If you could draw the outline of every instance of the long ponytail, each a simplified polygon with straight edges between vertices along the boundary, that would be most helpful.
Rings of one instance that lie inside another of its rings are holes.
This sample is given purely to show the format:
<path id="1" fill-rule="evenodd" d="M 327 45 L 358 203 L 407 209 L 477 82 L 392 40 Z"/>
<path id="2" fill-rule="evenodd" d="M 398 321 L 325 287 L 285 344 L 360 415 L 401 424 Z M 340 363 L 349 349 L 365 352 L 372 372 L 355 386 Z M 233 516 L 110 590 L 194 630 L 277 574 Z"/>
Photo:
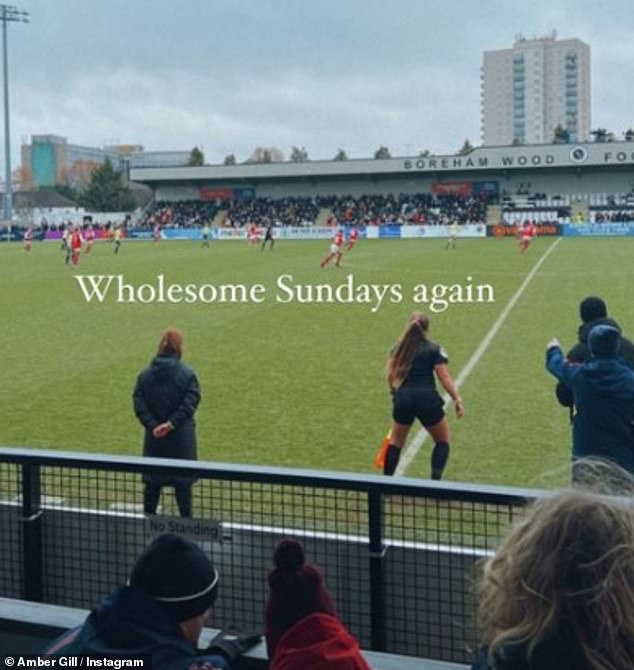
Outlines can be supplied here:
<path id="1" fill-rule="evenodd" d="M 393 390 L 399 388 L 409 373 L 414 359 L 419 351 L 421 344 L 427 341 L 427 331 L 429 327 L 429 319 L 424 313 L 416 312 L 411 315 L 409 323 L 393 349 L 387 364 L 387 375 L 388 383 Z"/>

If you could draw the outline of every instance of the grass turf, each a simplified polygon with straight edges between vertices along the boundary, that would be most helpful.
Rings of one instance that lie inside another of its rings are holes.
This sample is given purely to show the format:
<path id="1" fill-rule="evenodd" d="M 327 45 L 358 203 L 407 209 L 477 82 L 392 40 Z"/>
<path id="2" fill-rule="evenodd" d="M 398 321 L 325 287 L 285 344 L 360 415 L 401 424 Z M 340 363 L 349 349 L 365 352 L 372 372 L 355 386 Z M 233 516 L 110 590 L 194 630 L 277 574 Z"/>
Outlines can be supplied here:
<path id="1" fill-rule="evenodd" d="M 139 454 L 142 432 L 132 412 L 131 393 L 137 373 L 152 357 L 162 329 L 174 325 L 185 332 L 185 360 L 196 369 L 204 394 L 197 415 L 200 459 L 371 472 L 373 455 L 390 422 L 390 400 L 383 375 L 387 353 L 414 308 L 429 312 L 429 304 L 414 304 L 412 297 L 415 285 L 490 284 L 494 290 L 494 303 L 456 304 L 431 315 L 432 338 L 446 347 L 455 378 L 538 259 L 554 242 L 554 238 L 536 239 L 526 255 L 519 255 L 513 240 L 459 240 L 457 250 L 444 250 L 444 240 L 362 241 L 344 258 L 344 268 L 318 266 L 329 245 L 325 242 L 278 241 L 274 251 L 261 251 L 239 242 L 216 243 L 204 250 L 197 242 L 127 242 L 115 257 L 109 245 L 99 244 L 74 272 L 65 265 L 57 244 L 38 243 L 29 256 L 16 244 L 0 244 L 3 289 L 0 295 L 4 360 L 2 367 L 0 444 L 4 445 Z M 560 484 L 567 481 L 570 437 L 566 411 L 553 398 L 554 381 L 543 369 L 545 343 L 556 334 L 567 348 L 575 342 L 579 300 L 589 294 L 601 294 L 627 334 L 634 331 L 634 316 L 628 306 L 634 271 L 631 261 L 634 241 L 623 239 L 564 239 L 555 247 L 462 387 L 467 413 L 461 422 L 452 417 L 452 453 L 446 473 L 447 479 L 535 486 Z M 168 283 L 265 285 L 267 299 L 261 304 L 119 304 L 109 296 L 101 303 L 85 301 L 74 274 L 123 274 L 128 284 L 154 283 L 161 273 Z M 327 304 L 275 301 L 287 295 L 275 285 L 281 275 L 293 275 L 292 285 L 342 284 L 352 274 L 355 284 L 400 285 L 403 299 L 372 310 L 372 304 Z M 428 476 L 429 441 L 409 468 L 407 475 Z"/>

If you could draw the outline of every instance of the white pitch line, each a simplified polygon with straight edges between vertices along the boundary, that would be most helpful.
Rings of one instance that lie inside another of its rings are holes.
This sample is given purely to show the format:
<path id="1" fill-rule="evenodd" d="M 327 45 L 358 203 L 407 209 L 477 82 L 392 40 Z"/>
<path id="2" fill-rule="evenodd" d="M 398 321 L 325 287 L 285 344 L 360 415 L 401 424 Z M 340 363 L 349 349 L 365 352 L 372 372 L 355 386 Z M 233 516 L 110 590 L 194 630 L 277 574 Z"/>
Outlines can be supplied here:
<path id="1" fill-rule="evenodd" d="M 506 320 L 510 312 L 517 302 L 532 279 L 539 270 L 547 258 L 561 240 L 560 236 L 546 251 L 537 262 L 500 314 L 469 360 L 460 372 L 455 380 L 456 387 L 460 388 L 488 348 L 496 335 Z M 410 440 L 404 449 L 395 472 L 395 476 L 402 476 L 413 461 L 429 435 L 425 429 L 421 428 L 417 434 Z M 446 392 L 442 397 L 445 404 L 450 398 Z"/>

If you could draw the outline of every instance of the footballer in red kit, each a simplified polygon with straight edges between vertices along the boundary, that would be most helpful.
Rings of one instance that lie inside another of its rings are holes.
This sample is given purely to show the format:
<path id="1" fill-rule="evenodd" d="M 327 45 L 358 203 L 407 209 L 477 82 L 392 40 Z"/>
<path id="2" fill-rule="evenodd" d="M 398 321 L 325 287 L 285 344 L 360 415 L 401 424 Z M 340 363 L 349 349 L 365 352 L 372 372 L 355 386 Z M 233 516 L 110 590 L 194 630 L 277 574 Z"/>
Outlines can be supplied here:
<path id="1" fill-rule="evenodd" d="M 86 254 L 90 254 L 95 238 L 95 233 L 93 227 L 89 226 L 86 230 L 84 234 L 84 239 L 86 246 L 86 251 L 85 249 Z"/>
<path id="2" fill-rule="evenodd" d="M 346 251 L 350 251 L 355 245 L 359 237 L 359 230 L 355 227 L 353 227 L 350 232 L 347 243 L 346 247 Z"/>
<path id="3" fill-rule="evenodd" d="M 525 252 L 528 248 L 533 238 L 537 233 L 536 227 L 531 221 L 526 221 L 522 230 L 519 245 L 520 253 Z"/>
<path id="4" fill-rule="evenodd" d="M 71 257 L 71 261 L 73 266 L 77 266 L 79 262 L 80 254 L 83 242 L 83 240 L 79 228 L 75 228 L 72 232 L 70 237 Z"/>
<path id="5" fill-rule="evenodd" d="M 247 240 L 249 244 L 259 246 L 260 236 L 260 232 L 257 225 L 254 223 L 248 224 L 247 233 Z"/>
<path id="6" fill-rule="evenodd" d="M 335 257 L 335 265 L 340 267 L 341 259 L 343 254 L 341 248 L 344 242 L 344 236 L 343 231 L 339 230 L 333 237 L 330 247 L 330 251 L 328 255 L 321 260 L 320 267 L 324 267 Z"/>

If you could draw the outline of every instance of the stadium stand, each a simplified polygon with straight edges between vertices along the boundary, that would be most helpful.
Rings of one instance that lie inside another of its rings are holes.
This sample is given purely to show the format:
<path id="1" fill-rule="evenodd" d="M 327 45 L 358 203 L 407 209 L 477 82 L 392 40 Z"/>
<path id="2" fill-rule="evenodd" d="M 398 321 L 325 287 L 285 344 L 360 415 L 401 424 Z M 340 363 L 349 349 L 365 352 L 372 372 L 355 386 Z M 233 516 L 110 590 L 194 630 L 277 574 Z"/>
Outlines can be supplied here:
<path id="1" fill-rule="evenodd" d="M 598 193 L 590 192 L 566 194 L 531 193 L 525 189 L 519 189 L 516 193 L 503 192 L 501 199 L 502 218 L 505 223 L 513 225 L 528 220 L 538 223 L 581 223 L 587 221 L 594 223 L 634 222 L 634 191 L 626 193 Z"/>
<path id="2" fill-rule="evenodd" d="M 354 225 L 411 224 L 444 224 L 455 221 L 462 224 L 485 222 L 487 207 L 494 199 L 488 194 L 464 196 L 453 194 L 434 195 L 429 193 L 402 194 L 347 196 L 289 197 L 276 199 L 270 198 L 255 198 L 243 200 L 233 200 L 221 203 L 189 200 L 168 202 L 162 201 L 144 215 L 143 225 L 152 226 L 157 223 L 163 227 L 194 227 L 212 223 L 221 209 L 225 214 L 223 225 L 240 228 L 251 223 L 263 225 L 272 220 L 277 225 L 306 226 L 329 220 L 333 215 L 338 223 Z"/>

